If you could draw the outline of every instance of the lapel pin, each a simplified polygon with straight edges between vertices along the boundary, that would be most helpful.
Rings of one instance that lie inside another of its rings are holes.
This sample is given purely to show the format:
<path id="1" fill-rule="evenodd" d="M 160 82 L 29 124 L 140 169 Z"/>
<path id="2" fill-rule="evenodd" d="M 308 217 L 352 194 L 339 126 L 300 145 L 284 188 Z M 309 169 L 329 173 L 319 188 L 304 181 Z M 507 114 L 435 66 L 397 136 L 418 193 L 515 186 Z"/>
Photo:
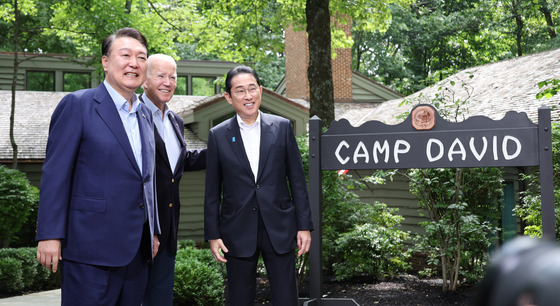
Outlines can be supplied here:
<path id="1" fill-rule="evenodd" d="M 145 113 L 142 113 L 142 117 L 145 119 L 146 119 L 145 115 L 143 114 Z"/>
<path id="2" fill-rule="evenodd" d="M 235 142 L 235 137 L 232 137 L 232 142 Z"/>

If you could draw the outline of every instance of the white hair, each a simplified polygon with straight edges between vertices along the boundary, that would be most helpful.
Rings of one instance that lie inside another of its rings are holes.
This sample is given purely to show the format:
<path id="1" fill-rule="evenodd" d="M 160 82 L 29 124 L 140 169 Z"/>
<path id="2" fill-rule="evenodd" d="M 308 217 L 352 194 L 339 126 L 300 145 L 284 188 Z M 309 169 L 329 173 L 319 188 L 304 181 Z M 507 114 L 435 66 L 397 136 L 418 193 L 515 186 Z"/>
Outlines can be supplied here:
<path id="1" fill-rule="evenodd" d="M 174 58 L 168 55 L 164 54 L 153 54 L 148 57 L 147 62 L 148 66 L 147 67 L 147 75 L 149 75 L 150 71 L 150 65 L 152 60 L 162 60 L 167 61 L 174 64 L 176 69 L 178 67 Z"/>

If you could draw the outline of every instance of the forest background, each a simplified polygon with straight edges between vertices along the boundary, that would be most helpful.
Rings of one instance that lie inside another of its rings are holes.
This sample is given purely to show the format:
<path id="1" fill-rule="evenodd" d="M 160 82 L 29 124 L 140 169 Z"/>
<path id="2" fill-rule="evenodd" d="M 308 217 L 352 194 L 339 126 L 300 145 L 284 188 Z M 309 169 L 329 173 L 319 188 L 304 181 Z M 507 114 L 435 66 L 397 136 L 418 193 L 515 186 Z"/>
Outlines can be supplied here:
<path id="1" fill-rule="evenodd" d="M 137 28 L 147 37 L 151 53 L 166 53 L 178 59 L 201 60 L 224 60 L 251 65 L 259 72 L 264 86 L 274 89 L 284 75 L 284 30 L 289 26 L 308 32 L 310 53 L 309 74 L 311 97 L 310 116 L 317 115 L 325 122 L 331 122 L 334 116 L 330 57 L 336 56 L 336 48 L 352 48 L 353 60 L 352 69 L 406 96 L 435 83 L 460 70 L 505 59 L 560 47 L 559 30 L 560 0 L 329 0 L 97 0 L 62 0 L 0 0 L 0 51 L 33 53 L 39 56 L 51 53 L 71 55 L 69 59 L 88 58 L 87 64 L 97 66 L 101 74 L 100 47 L 102 39 L 116 30 L 127 26 Z M 336 24 L 352 22 L 352 35 L 348 38 Z M 21 61 L 16 55 L 14 59 L 14 70 Z"/>

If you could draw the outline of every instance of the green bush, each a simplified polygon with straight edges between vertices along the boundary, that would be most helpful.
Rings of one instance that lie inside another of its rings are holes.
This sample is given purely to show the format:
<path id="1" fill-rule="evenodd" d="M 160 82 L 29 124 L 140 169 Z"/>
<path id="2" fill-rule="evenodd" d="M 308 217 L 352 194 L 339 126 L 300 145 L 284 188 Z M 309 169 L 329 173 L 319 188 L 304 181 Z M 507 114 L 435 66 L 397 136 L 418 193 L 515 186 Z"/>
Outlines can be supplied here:
<path id="1" fill-rule="evenodd" d="M 343 233 L 336 241 L 336 252 L 342 254 L 343 261 L 334 264 L 334 270 L 338 280 L 348 279 L 357 276 L 364 276 L 376 278 L 380 278 L 387 275 L 393 276 L 398 273 L 406 271 L 410 265 L 405 261 L 409 256 L 408 252 L 403 252 L 404 247 L 403 244 L 407 238 L 408 234 L 390 227 L 369 223 L 361 225 L 356 225 L 353 231 L 347 233 Z"/>
<path id="2" fill-rule="evenodd" d="M 5 294 L 17 294 L 36 291 L 52 289 L 57 287 L 58 279 L 58 274 L 54 274 L 49 271 L 38 263 L 36 259 L 36 248 L 8 248 L 6 249 L 0 249 L 0 260 L 1 264 L 0 275 L 0 293 Z"/>
<path id="3" fill-rule="evenodd" d="M 24 287 L 23 279 L 22 262 L 14 258 L 8 258 L 0 258 L 0 293 L 5 294 L 16 294 L 22 291 Z"/>
<path id="4" fill-rule="evenodd" d="M 208 249 L 197 249 L 192 242 L 179 242 L 179 249 L 176 257 L 174 291 L 174 305 L 223 305 L 225 301 L 224 283 L 225 269 L 225 265 L 216 262 L 211 253 Z"/>
<path id="5" fill-rule="evenodd" d="M 387 275 L 394 275 L 404 270 L 408 267 L 405 263 L 410 256 L 402 241 L 408 238 L 408 234 L 399 229 L 402 216 L 396 214 L 398 209 L 387 207 L 385 203 L 376 202 L 372 204 L 362 202 L 352 190 L 358 183 L 348 179 L 339 179 L 335 173 L 323 172 L 324 181 L 323 196 L 323 253 L 324 267 L 334 272 L 338 279 L 346 279 L 365 276 L 377 278 Z M 378 261 L 373 258 L 379 256 L 386 258 Z"/>
<path id="6" fill-rule="evenodd" d="M 340 279 L 348 279 L 354 277 L 372 277 L 376 278 L 386 275 L 394 275 L 407 268 L 406 261 L 411 255 L 403 245 L 403 240 L 408 238 L 408 234 L 399 229 L 402 216 L 396 214 L 398 210 L 378 202 L 372 204 L 362 202 L 358 196 L 353 190 L 364 186 L 363 182 L 356 181 L 348 176 L 340 178 L 335 171 L 323 171 L 322 176 L 322 244 L 323 268 L 329 273 L 333 273 Z M 304 168 L 307 174 L 309 163 L 309 152 L 306 135 L 297 138 Z M 374 260 L 372 256 L 386 257 L 382 260 Z M 367 246 L 366 249 L 354 249 L 359 246 Z M 377 183 L 384 183 L 382 179 Z"/>
<path id="7" fill-rule="evenodd" d="M 28 217 L 33 211 L 37 209 L 39 196 L 38 189 L 30 184 L 24 173 L 0 165 L 0 247 L 8 247 L 12 236 L 20 230 L 23 224 L 27 221 Z"/>

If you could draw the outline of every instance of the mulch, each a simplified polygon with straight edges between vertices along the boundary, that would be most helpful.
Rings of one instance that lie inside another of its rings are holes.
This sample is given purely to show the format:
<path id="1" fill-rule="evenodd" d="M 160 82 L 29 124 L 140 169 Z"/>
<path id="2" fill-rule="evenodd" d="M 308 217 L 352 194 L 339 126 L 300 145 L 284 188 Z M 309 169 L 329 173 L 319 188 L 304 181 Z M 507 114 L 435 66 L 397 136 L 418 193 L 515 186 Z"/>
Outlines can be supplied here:
<path id="1" fill-rule="evenodd" d="M 476 286 L 465 284 L 460 285 L 456 292 L 442 292 L 442 279 L 425 279 L 412 275 L 403 275 L 393 278 L 380 281 L 359 281 L 341 282 L 330 279 L 323 280 L 322 293 L 324 298 L 341 299 L 339 298 L 352 299 L 358 304 L 362 306 L 369 305 L 428 305 L 433 306 L 456 305 L 473 305 L 474 298 L 476 293 Z M 257 279 L 257 297 L 255 305 L 270 305 L 269 287 L 266 277 Z M 300 291 L 300 297 L 309 297 L 304 283 Z"/>

